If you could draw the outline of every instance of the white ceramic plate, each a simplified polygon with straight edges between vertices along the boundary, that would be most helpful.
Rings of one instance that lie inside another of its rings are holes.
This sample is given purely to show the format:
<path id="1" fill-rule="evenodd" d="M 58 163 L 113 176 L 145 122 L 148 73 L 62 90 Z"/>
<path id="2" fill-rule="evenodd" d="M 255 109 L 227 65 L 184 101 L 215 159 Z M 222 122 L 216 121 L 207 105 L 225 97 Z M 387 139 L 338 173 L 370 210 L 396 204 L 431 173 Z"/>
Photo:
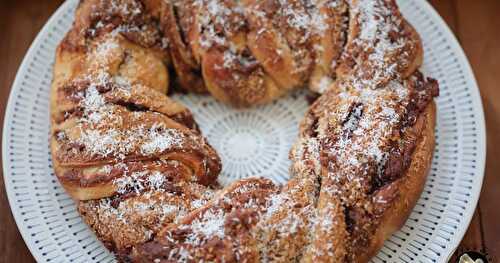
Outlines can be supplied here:
<path id="1" fill-rule="evenodd" d="M 465 232 L 475 209 L 483 179 L 485 156 L 485 127 L 482 107 L 478 89 L 469 65 L 457 41 L 443 21 L 429 4 L 424 0 L 399 1 L 403 13 L 421 34 L 425 46 L 424 72 L 439 80 L 441 93 L 437 99 L 438 113 L 436 132 L 437 144 L 431 171 L 422 196 L 404 227 L 390 238 L 372 262 L 445 262 L 457 247 Z M 3 146 L 4 179 L 12 212 L 22 235 L 37 262 L 111 262 L 115 259 L 96 238 L 79 216 L 72 201 L 64 192 L 53 173 L 49 151 L 49 93 L 55 48 L 71 25 L 77 0 L 70 0 L 63 4 L 46 24 L 31 46 L 17 74 L 10 96 L 4 123 Z M 300 92 L 265 106 L 247 110 L 234 110 L 218 103 L 209 97 L 186 95 L 176 97 L 192 110 L 204 133 L 221 155 L 224 165 L 221 181 L 225 182 L 250 175 L 263 175 L 280 182 L 287 181 L 289 161 L 287 157 L 290 146 L 297 136 L 297 125 L 307 108 L 307 101 Z"/>

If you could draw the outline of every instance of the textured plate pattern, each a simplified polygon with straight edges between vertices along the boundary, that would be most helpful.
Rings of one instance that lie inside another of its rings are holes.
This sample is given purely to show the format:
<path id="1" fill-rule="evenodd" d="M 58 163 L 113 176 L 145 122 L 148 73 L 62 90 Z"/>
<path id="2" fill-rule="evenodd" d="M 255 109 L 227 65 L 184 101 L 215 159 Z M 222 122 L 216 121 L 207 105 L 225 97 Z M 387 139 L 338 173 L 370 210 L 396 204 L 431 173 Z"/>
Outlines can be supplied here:
<path id="1" fill-rule="evenodd" d="M 219 181 L 224 185 L 235 180 L 252 176 L 262 176 L 273 179 L 277 183 L 285 183 L 289 177 L 289 168 L 291 163 L 288 158 L 288 153 L 298 135 L 298 125 L 309 105 L 306 99 L 305 92 L 298 91 L 272 103 L 254 108 L 238 110 L 217 102 L 214 98 L 205 96 L 187 95 L 175 96 L 175 98 L 191 109 L 201 129 L 211 145 L 216 148 L 222 159 L 223 167 L 222 173 L 219 177 Z"/>
<path id="2" fill-rule="evenodd" d="M 420 200 L 404 227 L 390 238 L 378 255 L 374 258 L 373 262 L 445 262 L 461 240 L 473 214 L 481 187 L 484 169 L 485 151 L 484 119 L 478 90 L 468 62 L 454 37 L 441 19 L 426 1 L 415 0 L 411 1 L 399 1 L 402 10 L 422 36 L 425 48 L 424 71 L 440 81 L 441 94 L 437 101 L 438 108 L 437 143 L 431 172 Z M 3 157 L 5 182 L 12 211 L 22 235 L 35 258 L 40 262 L 113 262 L 113 258 L 82 221 L 75 209 L 73 201 L 66 195 L 54 176 L 48 147 L 49 121 L 49 92 L 55 47 L 71 24 L 77 1 L 71 0 L 62 5 L 39 34 L 22 63 L 13 86 L 6 113 L 3 138 Z M 191 108 L 203 131 L 221 155 L 224 162 L 222 181 L 226 183 L 237 178 L 253 175 L 267 176 L 278 182 L 286 182 L 288 175 L 288 151 L 296 136 L 298 123 L 307 107 L 307 102 L 300 92 L 269 105 L 247 110 L 235 110 L 219 104 L 210 98 L 191 95 L 181 95 L 177 98 Z"/>

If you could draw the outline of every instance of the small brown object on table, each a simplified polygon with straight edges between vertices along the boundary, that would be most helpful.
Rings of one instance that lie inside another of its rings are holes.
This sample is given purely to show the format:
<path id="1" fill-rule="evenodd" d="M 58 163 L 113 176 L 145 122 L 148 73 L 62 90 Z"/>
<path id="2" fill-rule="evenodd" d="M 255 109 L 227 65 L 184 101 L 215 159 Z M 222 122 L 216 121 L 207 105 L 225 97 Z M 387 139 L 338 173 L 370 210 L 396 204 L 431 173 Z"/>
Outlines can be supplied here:
<path id="1" fill-rule="evenodd" d="M 500 169 L 500 162 L 496 161 L 496 157 L 500 155 L 500 147 L 491 147 L 495 145 L 500 145 L 500 89 L 496 88 L 500 81 L 500 35 L 498 34 L 500 26 L 500 1 L 494 0 L 475 1 L 471 0 L 430 0 L 432 4 L 454 32 L 461 44 L 472 66 L 480 88 L 487 124 L 487 155 L 486 174 L 479 204 L 470 226 L 458 250 L 477 250 L 486 249 L 494 259 L 500 259 L 500 210 L 497 203 L 500 198 L 500 192 L 495 189 L 500 183 L 500 177 L 496 176 Z M 59 0 L 46 1 L 24 0 L 0 1 L 0 31 L 5 36 L 0 43 L 0 56 L 3 62 L 0 77 L 0 123 L 3 123 L 4 113 L 11 86 L 18 68 L 29 46 L 36 35 L 50 16 L 63 1 Z M 0 180 L 0 249 L 0 262 L 34 262 L 19 233 L 16 225 L 12 217 L 3 184 L 3 180 Z"/>

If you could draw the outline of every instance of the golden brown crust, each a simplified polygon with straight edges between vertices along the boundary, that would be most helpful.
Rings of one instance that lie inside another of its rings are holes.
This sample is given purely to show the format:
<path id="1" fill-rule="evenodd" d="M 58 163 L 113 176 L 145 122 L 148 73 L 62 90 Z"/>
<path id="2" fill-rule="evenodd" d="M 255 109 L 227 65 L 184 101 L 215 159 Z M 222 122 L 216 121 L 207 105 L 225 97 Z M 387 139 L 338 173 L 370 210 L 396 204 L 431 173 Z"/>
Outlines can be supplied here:
<path id="1" fill-rule="evenodd" d="M 384 213 L 379 226 L 373 235 L 372 240 L 368 246 L 359 252 L 356 262 L 367 262 L 374 256 L 375 256 L 383 245 L 384 241 L 403 226 L 417 202 L 423 190 L 431 165 L 435 144 L 435 139 L 434 132 L 436 117 L 436 106 L 432 101 L 420 117 L 423 124 L 422 133 L 412 156 L 411 164 L 407 171 L 395 185 L 400 193 L 397 199 L 392 202 L 390 207 Z"/>
<path id="2" fill-rule="evenodd" d="M 171 180 L 185 182 L 196 182 L 198 181 L 191 168 L 184 164 L 177 161 L 168 161 L 140 161 L 97 166 L 74 168 L 55 167 L 56 173 L 61 184 L 72 197 L 77 200 L 89 200 L 112 196 L 119 192 L 124 192 L 128 189 L 120 189 L 120 185 L 117 182 L 128 175 L 141 174 L 140 178 L 146 181 L 151 174 L 160 173 L 167 180 Z"/>
<path id="3" fill-rule="evenodd" d="M 151 240 L 160 230 L 163 227 L 180 219 L 191 211 L 200 207 L 206 203 L 213 195 L 213 191 L 201 185 L 193 183 L 186 183 L 174 180 L 166 183 L 160 188 L 146 190 L 138 193 L 133 192 L 112 197 L 95 200 L 81 201 L 78 204 L 78 210 L 87 224 L 95 231 L 101 241 L 121 259 L 127 257 L 133 247 Z"/>
<path id="4" fill-rule="evenodd" d="M 163 8 L 164 12 L 161 18 L 161 22 L 164 30 L 169 40 L 169 51 L 176 74 L 176 82 L 181 88 L 187 91 L 201 93 L 206 93 L 207 89 L 201 75 L 200 62 L 194 56 L 189 42 L 186 42 L 188 36 L 194 27 L 192 20 L 193 10 L 193 1 L 163 1 Z"/>
<path id="5" fill-rule="evenodd" d="M 404 18 L 394 0 L 380 0 L 374 1 L 354 0 L 349 2 L 349 23 L 346 43 L 336 71 L 338 78 L 342 79 L 354 77 L 363 80 L 363 84 L 368 85 L 382 86 L 396 77 L 408 78 L 421 65 L 423 57 L 423 50 L 421 40 L 417 32 Z"/>
<path id="6" fill-rule="evenodd" d="M 51 148 L 55 172 L 62 185 L 74 199 L 79 200 L 79 211 L 98 236 L 122 261 L 153 262 L 183 261 L 252 262 L 366 262 L 374 255 L 387 237 L 404 223 L 422 190 L 429 168 L 434 144 L 435 106 L 432 100 L 438 90 L 437 83 L 417 71 L 422 62 L 422 44 L 417 32 L 402 16 L 394 0 L 235 1 L 227 0 L 172 1 L 150 0 L 85 0 L 78 7 L 74 25 L 57 49 L 51 95 Z M 168 65 L 176 71 L 175 82 L 188 91 L 209 92 L 219 100 L 237 107 L 247 107 L 271 101 L 293 89 L 308 85 L 312 90 L 323 94 L 310 108 L 301 125 L 299 139 L 290 153 L 292 178 L 284 187 L 278 187 L 267 180 L 255 178 L 241 180 L 211 196 L 221 165 L 216 152 L 201 135 L 189 110 L 165 96 L 169 82 Z"/>
<path id="7" fill-rule="evenodd" d="M 218 262 L 258 262 L 259 251 L 254 238 L 250 235 L 249 231 L 255 224 L 266 202 L 267 198 L 278 190 L 272 182 L 266 179 L 256 178 L 247 178 L 235 182 L 220 191 L 206 204 L 188 214 L 177 222 L 168 225 L 159 232 L 155 240 L 135 247 L 131 256 L 131 262 L 169 262 L 182 261 L 193 262 L 197 261 Z"/>
<path id="8" fill-rule="evenodd" d="M 426 107 L 428 103 L 432 103 L 432 97 L 437 95 L 437 84 L 431 79 L 424 80 L 421 74 L 417 72 L 404 81 L 392 81 L 390 85 L 376 89 L 357 87 L 355 82 L 340 83 L 317 100 L 310 110 L 301 126 L 301 138 L 293 150 L 292 158 L 298 166 L 310 165 L 312 172 L 321 178 L 321 187 L 316 208 L 318 220 L 313 227 L 311 243 L 303 260 L 308 262 L 319 261 L 329 261 L 333 256 L 341 262 L 365 262 L 366 258 L 359 260 L 358 256 L 380 238 L 376 232 L 387 224 L 384 219 L 390 206 L 409 191 L 410 197 L 421 192 L 421 187 L 416 187 L 410 191 L 404 187 L 399 187 L 400 182 L 406 180 L 408 165 L 415 165 L 423 170 L 422 174 L 427 175 L 427 168 L 416 163 L 413 154 L 424 155 L 428 162 L 432 155 L 432 149 L 416 153 L 414 149 L 425 139 L 425 143 L 433 142 L 434 115 L 430 116 L 431 106 Z M 425 178 L 419 178 L 418 183 L 424 184 Z M 407 209 L 412 209 L 410 204 Z"/>
<path id="9" fill-rule="evenodd" d="M 317 6 L 313 6 L 313 15 L 322 18 L 316 25 L 318 33 L 311 36 L 311 41 L 313 45 L 314 57 L 314 66 L 309 81 L 309 89 L 318 93 L 322 93 L 332 85 L 336 78 L 336 70 L 338 65 L 337 61 L 342 54 L 347 37 L 346 34 L 348 23 L 347 15 L 348 11 L 348 4 L 344 1 L 321 0 L 323 1 L 318 1 Z"/>
<path id="10" fill-rule="evenodd" d="M 335 79 L 335 71 L 334 60 L 340 57 L 345 39 L 347 8 L 345 1 L 295 1 L 281 2 L 273 0 L 263 1 L 222 1 L 178 1 L 166 2 L 165 15 L 162 24 L 170 42 L 170 53 L 178 82 L 184 90 L 199 92 L 208 91 L 219 100 L 237 107 L 247 107 L 272 101 L 289 91 L 310 82 L 313 90 L 319 91 L 321 86 L 323 90 Z"/>
<path id="11" fill-rule="evenodd" d="M 279 86 L 275 83 L 276 79 L 272 79 L 266 67 L 266 61 L 270 61 L 268 57 L 262 60 L 252 51 L 252 24 L 246 24 L 247 11 L 251 8 L 246 2 L 241 3 L 233 1 L 218 1 L 214 2 L 200 1 L 194 5 L 194 26 L 189 38 L 193 52 L 201 63 L 203 78 L 208 89 L 213 96 L 222 101 L 237 107 L 247 107 L 267 102 L 285 93 L 289 89 L 285 86 Z"/>
<path id="12" fill-rule="evenodd" d="M 175 224 L 169 225 L 160 232 L 155 240 L 137 247 L 132 258 L 136 262 L 149 262 L 155 260 L 159 262 L 168 262 L 177 258 L 182 250 L 188 261 L 206 260 L 236 262 L 241 261 L 256 262 L 260 261 L 283 262 L 299 261 L 304 262 L 367 262 L 380 248 L 385 240 L 404 223 L 421 193 L 430 165 L 434 143 L 435 106 L 432 102 L 424 111 L 406 136 L 418 135 L 418 143 L 413 154 L 410 167 L 400 178 L 374 193 L 373 200 L 383 199 L 382 195 L 388 195 L 389 207 L 381 208 L 382 214 L 378 220 L 374 233 L 368 237 L 369 243 L 366 247 L 349 247 L 350 235 L 342 203 L 338 196 L 332 195 L 327 191 L 323 191 L 318 195 L 320 184 L 315 177 L 314 164 L 295 163 L 294 169 L 297 174 L 280 192 L 262 192 L 269 187 L 258 179 L 247 179 L 236 182 L 223 190 L 203 207 L 194 211 Z M 193 224 L 209 227 L 217 225 L 220 232 L 203 237 L 207 240 L 195 245 L 191 244 L 192 234 L 186 234 L 187 229 L 196 228 Z M 244 218 L 253 218 L 252 224 L 239 222 L 233 225 L 239 225 L 238 230 L 228 230 L 227 222 L 234 219 L 233 214 L 226 211 L 234 211 Z M 256 202 L 240 196 L 244 190 L 246 196 L 263 197 L 265 201 Z M 245 209 L 256 209 L 260 214 L 251 213 Z M 239 201 L 247 202 L 243 209 L 241 204 L 237 205 Z M 216 254 L 206 251 L 212 251 L 209 247 L 215 248 Z M 390 196 L 396 194 L 396 198 Z"/>
<path id="13" fill-rule="evenodd" d="M 161 2 L 151 0 L 143 3 L 134 0 L 112 1 L 99 1 L 89 0 L 81 3 L 77 11 L 77 18 L 73 27 L 57 49 L 51 95 L 51 150 L 56 174 L 70 195 L 78 201 L 112 196 L 117 190 L 115 180 L 141 172 L 169 171 L 156 167 L 150 168 L 147 163 L 176 160 L 185 168 L 175 171 L 182 177 L 206 185 L 213 184 L 220 170 L 220 160 L 215 152 L 199 133 L 189 110 L 165 96 L 168 86 L 167 58 L 162 41 L 162 34 L 154 17 L 161 12 L 147 12 L 147 10 L 161 6 Z M 108 167 L 122 164 L 121 173 Z M 144 164 L 129 170 L 130 162 Z"/>

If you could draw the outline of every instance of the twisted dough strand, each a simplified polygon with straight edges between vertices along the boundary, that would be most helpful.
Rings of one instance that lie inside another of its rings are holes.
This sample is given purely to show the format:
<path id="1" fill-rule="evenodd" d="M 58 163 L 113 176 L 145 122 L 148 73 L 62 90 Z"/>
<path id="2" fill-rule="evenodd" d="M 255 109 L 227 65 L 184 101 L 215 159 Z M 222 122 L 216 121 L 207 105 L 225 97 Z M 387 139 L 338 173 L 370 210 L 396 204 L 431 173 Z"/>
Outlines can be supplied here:
<path id="1" fill-rule="evenodd" d="M 200 134 L 189 110 L 165 96 L 168 85 L 167 58 L 165 53 L 162 34 L 155 19 L 146 13 L 147 7 L 135 1 L 84 1 L 80 5 L 74 27 L 68 34 L 57 50 L 51 100 L 52 130 L 51 146 L 56 174 L 73 198 L 80 200 L 103 198 L 116 194 L 117 188 L 115 181 L 130 174 L 127 164 L 131 162 L 142 162 L 175 160 L 189 168 L 182 177 L 206 185 L 213 185 L 221 167 L 220 160 L 216 153 Z M 150 172 L 146 166 L 141 172 Z"/>
<path id="2" fill-rule="evenodd" d="M 437 81 L 423 77 L 417 70 L 422 61 L 422 43 L 417 33 L 402 16 L 394 0 L 267 0 L 263 1 L 195 0 L 186 1 L 136 0 L 85 0 L 78 7 L 74 26 L 58 48 L 52 93 L 52 149 L 56 174 L 68 191 L 80 202 L 79 211 L 111 250 L 123 261 L 154 262 L 186 261 L 361 262 L 367 262 L 381 246 L 384 240 L 404 222 L 421 192 L 430 163 L 434 144 L 433 130 L 435 110 L 432 98 L 438 95 Z M 169 80 L 167 68 L 175 70 L 174 81 L 187 91 L 208 93 L 220 100 L 238 107 L 246 107 L 271 101 L 293 89 L 304 86 L 323 94 L 309 109 L 300 127 L 300 135 L 290 154 L 292 179 L 283 187 L 276 186 L 267 180 L 254 178 L 237 181 L 213 195 L 216 177 L 220 170 L 220 159 L 200 134 L 189 111 L 165 96 Z"/>

